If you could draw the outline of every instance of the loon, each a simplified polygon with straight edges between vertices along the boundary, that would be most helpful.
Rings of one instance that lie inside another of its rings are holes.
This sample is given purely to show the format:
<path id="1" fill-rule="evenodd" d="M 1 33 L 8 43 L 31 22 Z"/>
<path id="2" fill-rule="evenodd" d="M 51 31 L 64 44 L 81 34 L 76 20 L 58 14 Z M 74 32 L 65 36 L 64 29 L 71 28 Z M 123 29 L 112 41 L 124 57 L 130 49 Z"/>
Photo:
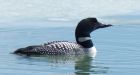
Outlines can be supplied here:
<path id="1" fill-rule="evenodd" d="M 42 45 L 37 45 L 29 46 L 24 48 L 20 48 L 15 51 L 14 50 L 14 54 L 18 54 L 30 56 L 31 55 L 73 55 L 88 54 L 93 57 L 95 57 L 96 53 L 96 49 L 93 43 L 91 38 L 90 33 L 95 30 L 100 28 L 104 28 L 112 26 L 111 24 L 103 24 L 99 22 L 98 21 L 96 18 L 92 17 L 91 18 L 87 18 L 80 21 L 77 26 L 75 30 L 75 34 L 76 42 L 62 41 L 54 41 L 46 43 Z"/>

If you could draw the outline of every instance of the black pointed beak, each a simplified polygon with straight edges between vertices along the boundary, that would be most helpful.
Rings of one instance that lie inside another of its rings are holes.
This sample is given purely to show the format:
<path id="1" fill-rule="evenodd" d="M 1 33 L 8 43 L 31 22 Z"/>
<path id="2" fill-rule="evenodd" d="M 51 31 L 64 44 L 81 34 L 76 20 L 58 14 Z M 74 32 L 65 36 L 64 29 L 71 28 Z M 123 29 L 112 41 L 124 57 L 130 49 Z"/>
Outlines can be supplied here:
<path id="1" fill-rule="evenodd" d="M 104 28 L 109 27 L 114 25 L 109 24 L 105 24 L 99 23 L 99 28 Z"/>

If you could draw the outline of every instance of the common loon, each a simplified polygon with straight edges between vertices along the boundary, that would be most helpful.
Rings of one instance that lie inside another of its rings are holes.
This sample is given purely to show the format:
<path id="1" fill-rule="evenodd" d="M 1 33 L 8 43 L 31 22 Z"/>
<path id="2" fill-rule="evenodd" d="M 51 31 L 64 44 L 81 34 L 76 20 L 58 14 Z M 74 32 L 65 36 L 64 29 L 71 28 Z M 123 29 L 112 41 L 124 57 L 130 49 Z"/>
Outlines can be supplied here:
<path id="1" fill-rule="evenodd" d="M 20 54 L 29 56 L 32 55 L 75 55 L 84 54 L 88 54 L 93 57 L 95 57 L 96 53 L 96 48 L 95 48 L 91 38 L 90 33 L 95 30 L 100 28 L 104 28 L 112 26 L 113 25 L 107 24 L 103 24 L 99 22 L 98 21 L 97 19 L 93 17 L 94 18 L 87 18 L 80 21 L 76 28 L 75 33 L 76 42 L 60 41 L 54 41 L 46 43 L 47 44 L 39 45 L 29 46 L 24 48 L 20 48 L 15 51 L 14 50 L 14 54 Z"/>

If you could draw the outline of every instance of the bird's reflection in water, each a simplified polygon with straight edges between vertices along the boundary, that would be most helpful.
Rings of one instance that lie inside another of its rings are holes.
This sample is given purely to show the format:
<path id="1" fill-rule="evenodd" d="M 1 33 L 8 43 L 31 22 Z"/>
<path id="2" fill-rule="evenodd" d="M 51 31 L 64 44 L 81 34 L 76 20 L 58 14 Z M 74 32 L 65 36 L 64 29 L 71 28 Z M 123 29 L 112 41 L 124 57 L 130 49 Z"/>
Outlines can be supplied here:
<path id="1" fill-rule="evenodd" d="M 71 56 L 67 55 L 56 55 L 58 56 L 53 55 L 50 55 L 46 56 L 37 56 L 25 57 L 23 58 L 33 63 L 34 62 L 43 62 L 47 63 L 46 62 L 52 65 L 56 65 L 55 66 L 62 64 L 61 65 L 65 64 L 68 65 L 66 64 L 71 65 L 75 66 L 73 68 L 76 70 L 72 73 L 75 73 L 75 75 L 83 75 L 98 74 L 104 74 L 108 73 L 108 67 L 99 66 L 95 64 L 91 61 L 95 61 L 94 60 L 93 58 L 88 56 L 89 55 L 69 55 Z M 21 56 L 19 59 L 21 60 Z M 37 65 L 39 65 L 38 63 Z"/>
<path id="2" fill-rule="evenodd" d="M 95 64 L 91 62 L 95 60 L 93 58 L 88 56 L 89 55 L 85 55 L 84 57 L 83 55 L 83 58 L 75 62 L 75 70 L 76 70 L 75 74 L 78 75 L 84 75 L 97 74 L 106 74 L 108 71 L 108 67 L 99 66 L 93 65 Z"/>

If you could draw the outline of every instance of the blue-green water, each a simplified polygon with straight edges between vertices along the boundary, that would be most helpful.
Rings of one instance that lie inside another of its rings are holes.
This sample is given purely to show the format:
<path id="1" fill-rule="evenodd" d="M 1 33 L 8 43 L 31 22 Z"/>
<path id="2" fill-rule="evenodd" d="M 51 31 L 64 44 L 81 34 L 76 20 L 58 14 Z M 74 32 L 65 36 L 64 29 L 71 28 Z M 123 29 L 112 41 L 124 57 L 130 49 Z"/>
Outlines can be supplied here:
<path id="1" fill-rule="evenodd" d="M 97 49 L 97 55 L 95 59 L 85 56 L 70 56 L 72 57 L 64 56 L 58 56 L 38 57 L 26 57 L 10 54 L 12 52 L 18 48 L 27 46 L 31 45 L 35 45 L 42 44 L 49 41 L 58 40 L 64 40 L 75 41 L 74 35 L 74 31 L 75 27 L 38 27 L 40 28 L 34 27 L 6 27 L 0 28 L 0 75 L 139 75 L 140 73 L 139 71 L 140 67 L 140 49 L 139 51 L 140 45 L 140 26 L 138 25 L 117 25 L 110 28 L 102 29 L 100 29 L 96 31 L 91 34 L 93 39 L 93 41 Z"/>

